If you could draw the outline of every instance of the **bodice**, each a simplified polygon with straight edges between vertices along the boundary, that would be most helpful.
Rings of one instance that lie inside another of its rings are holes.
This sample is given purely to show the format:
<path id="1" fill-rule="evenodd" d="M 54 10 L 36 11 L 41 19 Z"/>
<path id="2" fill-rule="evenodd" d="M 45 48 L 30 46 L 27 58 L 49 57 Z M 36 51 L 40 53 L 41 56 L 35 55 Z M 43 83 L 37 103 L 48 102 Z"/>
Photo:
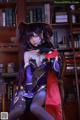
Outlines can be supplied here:
<path id="1" fill-rule="evenodd" d="M 24 68 L 28 66 L 30 64 L 30 60 L 34 60 L 38 68 L 40 66 L 43 60 L 44 58 L 45 60 L 45 58 L 44 54 L 39 54 L 38 50 L 32 50 L 34 51 L 29 51 L 24 53 Z"/>

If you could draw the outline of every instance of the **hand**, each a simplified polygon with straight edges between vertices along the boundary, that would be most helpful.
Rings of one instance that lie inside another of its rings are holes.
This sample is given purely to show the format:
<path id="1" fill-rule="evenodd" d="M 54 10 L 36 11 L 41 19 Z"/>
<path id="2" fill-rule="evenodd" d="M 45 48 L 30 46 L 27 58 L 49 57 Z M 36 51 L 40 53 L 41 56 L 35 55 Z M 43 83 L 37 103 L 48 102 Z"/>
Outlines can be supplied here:
<path id="1" fill-rule="evenodd" d="M 58 56 L 59 54 L 57 50 L 53 50 L 55 51 L 51 51 L 46 54 L 45 57 L 46 58 L 49 60 L 52 58 L 54 58 L 58 59 Z"/>

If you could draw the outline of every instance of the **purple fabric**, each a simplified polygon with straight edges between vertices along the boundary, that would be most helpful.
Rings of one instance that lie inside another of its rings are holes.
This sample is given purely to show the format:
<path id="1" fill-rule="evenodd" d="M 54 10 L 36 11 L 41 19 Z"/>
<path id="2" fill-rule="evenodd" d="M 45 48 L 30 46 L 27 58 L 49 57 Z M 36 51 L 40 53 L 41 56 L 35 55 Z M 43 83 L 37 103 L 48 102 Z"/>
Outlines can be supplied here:
<path id="1" fill-rule="evenodd" d="M 43 76 L 42 74 L 40 78 L 37 79 L 37 78 L 35 78 L 35 81 L 37 81 L 37 83 L 36 86 L 33 88 L 33 85 L 27 85 L 27 83 L 32 83 L 33 82 L 33 73 L 35 71 L 36 68 L 34 69 L 32 65 L 29 65 L 26 67 L 26 80 L 25 80 L 25 89 L 27 93 L 27 91 L 30 91 L 30 92 L 36 92 L 41 86 L 46 84 L 46 72 L 44 72 Z M 40 68 L 45 71 L 44 69 L 46 68 L 46 64 L 44 64 L 42 63 L 42 65 L 40 66 Z M 47 69 L 46 69 L 47 70 Z"/>
<path id="2" fill-rule="evenodd" d="M 32 76 L 33 72 L 30 65 L 26 67 L 26 83 L 32 83 Z"/>
<path id="3" fill-rule="evenodd" d="M 54 67 L 55 71 L 59 72 L 60 70 L 60 66 L 58 62 L 58 61 L 55 60 L 54 63 Z"/>
<path id="4" fill-rule="evenodd" d="M 60 68 L 59 61 L 55 60 L 50 63 L 52 63 L 51 66 L 52 64 L 52 69 L 56 72 L 60 72 Z"/>

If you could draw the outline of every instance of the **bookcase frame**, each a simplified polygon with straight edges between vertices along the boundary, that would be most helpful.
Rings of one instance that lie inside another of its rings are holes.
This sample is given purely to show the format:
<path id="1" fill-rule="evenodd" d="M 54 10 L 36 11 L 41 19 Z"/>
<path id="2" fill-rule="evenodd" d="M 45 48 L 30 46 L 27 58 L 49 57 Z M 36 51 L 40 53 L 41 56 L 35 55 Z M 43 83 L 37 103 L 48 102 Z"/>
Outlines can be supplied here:
<path id="1" fill-rule="evenodd" d="M 75 34 L 80 34 L 80 23 L 72 23 L 71 17 L 73 13 L 75 16 L 77 13 L 78 17 L 80 13 L 80 3 L 73 3 L 74 4 L 76 5 L 74 6 L 78 6 L 78 11 L 77 8 L 73 11 L 70 10 L 68 6 L 72 4 L 72 3 L 63 3 L 59 4 L 61 3 L 56 3 L 52 0 L 42 0 L 36 1 L 38 0 L 33 0 L 30 2 L 27 0 L 16 0 L 16 2 L 10 2 L 0 3 L 0 9 L 7 8 L 14 8 L 15 6 L 16 10 L 16 27 L 0 27 L 1 32 L 0 36 L 1 41 L 0 42 L 5 42 L 9 43 L 12 36 L 16 36 L 16 30 L 20 22 L 26 22 L 26 11 L 27 9 L 25 8 L 31 7 L 42 6 L 47 3 L 51 4 L 50 5 L 51 22 L 50 24 L 52 25 L 53 29 L 59 28 L 60 29 L 69 29 L 70 31 L 72 44 L 72 48 L 63 48 L 59 49 L 59 50 L 63 57 L 66 51 L 69 51 L 67 52 L 73 51 L 74 60 L 74 64 L 76 64 L 76 61 L 75 56 L 76 50 L 80 53 L 80 49 L 74 48 L 74 38 Z M 52 23 L 52 18 L 56 16 L 54 16 L 55 14 L 55 10 L 56 12 L 55 8 L 58 6 L 61 6 L 61 7 L 63 6 L 64 10 L 66 5 L 67 9 L 64 11 L 66 11 L 68 15 L 68 22 L 64 23 L 55 23 L 54 19 Z M 6 63 L 7 60 L 10 59 L 10 61 L 14 61 L 10 57 L 8 58 L 6 57 L 7 55 L 12 56 L 9 54 L 14 53 L 14 58 L 19 54 L 18 58 L 19 57 L 18 61 L 14 60 L 16 63 L 20 64 L 20 60 L 21 61 L 19 50 L 20 52 L 20 47 L 18 50 L 18 47 L 13 48 L 9 49 L 11 48 L 6 49 L 8 48 L 0 48 L 0 53 L 2 53 L 4 63 Z M 78 85 L 80 85 L 79 78 L 77 78 L 77 74 L 75 74 L 75 85 L 77 89 L 77 102 L 80 107 L 79 102 L 79 90 L 80 86 Z M 80 110 L 77 106 L 78 110 L 78 114 L 80 117 Z M 64 78 L 65 75 L 63 75 L 61 79 L 65 81 Z M 1 34 L 4 33 L 5 37 L 4 38 Z M 8 74 L 6 75 L 3 74 L 4 77 L 8 76 Z M 4 58 L 4 53 L 6 54 Z M 68 120 L 69 120 L 69 118 L 65 119 Z M 75 72 L 77 72 L 76 70 L 75 68 Z M 66 72 L 64 71 L 63 71 L 64 73 Z M 67 79 L 69 79 L 68 77 Z M 11 35 L 8 35 L 9 34 Z M 13 75 L 12 76 L 13 78 Z M 69 82 L 68 83 L 69 85 Z"/>

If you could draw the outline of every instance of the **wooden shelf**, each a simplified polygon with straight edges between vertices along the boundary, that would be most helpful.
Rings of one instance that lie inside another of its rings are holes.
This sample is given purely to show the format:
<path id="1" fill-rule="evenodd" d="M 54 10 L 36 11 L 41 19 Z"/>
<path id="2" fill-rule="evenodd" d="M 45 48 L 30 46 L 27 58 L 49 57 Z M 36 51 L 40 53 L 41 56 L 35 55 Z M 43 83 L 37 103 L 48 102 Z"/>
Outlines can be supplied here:
<path id="1" fill-rule="evenodd" d="M 16 30 L 16 26 L 0 26 L 0 30 Z"/>
<path id="2" fill-rule="evenodd" d="M 18 53 L 19 51 L 19 47 L 0 47 L 0 52 L 4 52 L 11 53 L 15 53 L 13 52 Z"/>
<path id="3" fill-rule="evenodd" d="M 71 25 L 68 23 L 52 23 L 52 25 L 51 23 L 52 27 L 60 27 L 58 28 L 65 27 L 69 27 Z M 73 28 L 79 27 L 80 26 L 80 23 L 73 23 L 72 26 L 73 24 Z M 79 28 L 79 29 L 80 29 L 80 28 Z"/>
<path id="4" fill-rule="evenodd" d="M 5 78 L 9 78 L 16 77 L 17 76 L 17 72 L 13 72 L 15 73 L 2 73 L 2 77 Z"/>
<path id="5" fill-rule="evenodd" d="M 58 27 L 60 28 L 63 27 L 61 28 L 65 27 L 69 27 L 69 23 L 54 23 L 56 24 L 52 23 L 52 25 L 51 23 L 52 27 Z"/>
<path id="6" fill-rule="evenodd" d="M 70 51 L 68 52 L 73 51 L 73 48 L 58 48 L 59 51 L 65 52 Z M 80 51 L 80 48 L 75 48 L 75 51 Z"/>
<path id="7" fill-rule="evenodd" d="M 16 6 L 16 2 L 3 2 L 1 3 L 0 4 L 0 9 L 7 8 L 15 8 Z"/>
<path id="8" fill-rule="evenodd" d="M 80 34 L 80 28 L 73 28 L 72 31 L 73 34 Z"/>
<path id="9" fill-rule="evenodd" d="M 49 1 L 51 0 L 46 0 L 44 1 L 40 1 L 30 2 L 26 2 L 26 4 L 28 7 L 31 6 L 40 6 L 46 4 L 44 3 L 48 3 L 52 5 L 54 4 L 54 1 L 53 0 Z"/>
<path id="10" fill-rule="evenodd" d="M 54 1 L 54 4 L 57 5 L 61 6 L 62 5 L 73 5 L 71 4 L 76 5 L 78 5 L 80 2 L 76 1 L 71 2 L 69 1 L 64 1 L 66 2 L 62 1 L 58 2 Z"/>
<path id="11" fill-rule="evenodd" d="M 71 11 L 71 14 L 80 15 L 80 10 L 74 10 L 76 11 Z"/>

